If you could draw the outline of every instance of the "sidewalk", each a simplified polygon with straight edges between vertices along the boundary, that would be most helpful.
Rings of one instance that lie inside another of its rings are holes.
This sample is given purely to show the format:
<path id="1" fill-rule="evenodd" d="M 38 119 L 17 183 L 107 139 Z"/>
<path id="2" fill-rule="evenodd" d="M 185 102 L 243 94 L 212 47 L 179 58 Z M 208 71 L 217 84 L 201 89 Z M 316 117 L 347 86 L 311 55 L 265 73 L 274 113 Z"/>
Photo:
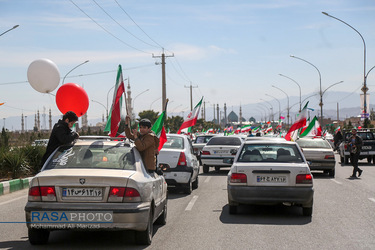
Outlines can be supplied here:
<path id="1" fill-rule="evenodd" d="M 30 180 L 34 177 L 30 177 L 23 179 L 19 179 L 1 182 L 0 183 L 0 195 L 8 194 L 9 193 L 23 189 L 28 188 L 29 188 L 29 184 Z"/>

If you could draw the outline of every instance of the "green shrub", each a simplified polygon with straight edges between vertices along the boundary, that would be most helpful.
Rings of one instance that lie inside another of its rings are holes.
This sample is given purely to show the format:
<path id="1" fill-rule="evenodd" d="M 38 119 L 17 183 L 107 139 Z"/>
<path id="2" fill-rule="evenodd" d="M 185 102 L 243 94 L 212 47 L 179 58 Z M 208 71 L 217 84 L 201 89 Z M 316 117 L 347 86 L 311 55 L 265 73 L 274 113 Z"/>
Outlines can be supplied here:
<path id="1" fill-rule="evenodd" d="M 21 150 L 17 148 L 15 148 L 12 150 L 6 151 L 2 153 L 2 157 L 1 170 L 3 178 L 9 178 L 15 179 L 28 176 L 30 175 L 30 169 L 29 167 L 25 156 Z"/>
<path id="2" fill-rule="evenodd" d="M 33 175 L 37 174 L 40 171 L 41 167 L 42 158 L 46 150 L 46 147 L 42 146 L 33 146 L 30 145 L 23 147 L 20 149 L 25 157 L 27 162 L 29 166 L 30 174 Z"/>

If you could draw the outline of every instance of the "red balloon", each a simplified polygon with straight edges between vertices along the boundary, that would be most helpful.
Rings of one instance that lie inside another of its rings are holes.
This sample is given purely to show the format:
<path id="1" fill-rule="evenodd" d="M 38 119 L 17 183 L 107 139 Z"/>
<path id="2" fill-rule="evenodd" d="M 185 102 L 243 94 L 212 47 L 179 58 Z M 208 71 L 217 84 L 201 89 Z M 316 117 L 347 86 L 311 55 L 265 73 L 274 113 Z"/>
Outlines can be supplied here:
<path id="1" fill-rule="evenodd" d="M 61 86 L 58 90 L 56 94 L 56 103 L 59 110 L 64 114 L 69 111 L 74 111 L 79 118 L 86 113 L 89 106 L 89 100 L 88 96 L 86 92 L 82 87 L 77 84 L 73 83 L 66 83 Z"/>

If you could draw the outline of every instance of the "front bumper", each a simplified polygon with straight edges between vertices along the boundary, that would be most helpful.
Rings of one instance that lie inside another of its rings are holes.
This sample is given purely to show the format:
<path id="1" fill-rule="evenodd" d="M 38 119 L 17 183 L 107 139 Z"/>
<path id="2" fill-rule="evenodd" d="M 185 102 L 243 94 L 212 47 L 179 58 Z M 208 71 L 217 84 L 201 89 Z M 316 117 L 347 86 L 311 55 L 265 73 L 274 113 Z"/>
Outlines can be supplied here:
<path id="1" fill-rule="evenodd" d="M 312 204 L 314 191 L 313 187 L 260 187 L 238 186 L 228 185 L 228 197 L 230 205 L 247 204 L 276 204 L 286 202 L 297 204 L 308 207 Z"/>
<path id="2" fill-rule="evenodd" d="M 71 229 L 98 230 L 130 230 L 143 231 L 147 229 L 150 207 L 150 202 L 138 203 L 71 203 L 49 202 L 27 202 L 25 208 L 27 227 L 31 229 L 67 230 Z M 99 222 L 95 220 L 91 221 L 92 217 L 92 214 L 97 214 L 99 213 L 107 214 L 112 214 L 112 219 L 110 222 L 103 219 Z M 76 213 L 79 215 L 73 220 L 66 220 L 62 215 L 65 213 Z M 50 216 L 51 212 L 56 212 L 54 217 Z M 37 217 L 35 213 L 39 213 Z"/>

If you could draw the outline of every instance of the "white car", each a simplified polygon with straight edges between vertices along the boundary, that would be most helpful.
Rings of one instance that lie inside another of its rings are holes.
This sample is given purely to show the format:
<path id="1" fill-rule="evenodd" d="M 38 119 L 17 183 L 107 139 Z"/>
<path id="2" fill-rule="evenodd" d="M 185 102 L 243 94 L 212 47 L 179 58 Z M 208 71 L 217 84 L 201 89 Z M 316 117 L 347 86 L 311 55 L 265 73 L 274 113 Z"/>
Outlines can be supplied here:
<path id="1" fill-rule="evenodd" d="M 157 173 L 148 173 L 137 150 L 132 143 L 103 139 L 78 140 L 74 145 L 60 146 L 48 159 L 40 172 L 31 180 L 29 189 L 28 200 L 25 209 L 29 240 L 30 244 L 44 244 L 48 242 L 50 232 L 54 230 L 135 230 L 136 241 L 140 244 L 151 244 L 153 233 L 153 222 L 165 224 L 167 213 L 167 185 L 161 172 Z"/>
<path id="2" fill-rule="evenodd" d="M 215 136 L 209 140 L 202 150 L 201 156 L 201 160 L 203 167 L 203 172 L 208 173 L 210 167 L 215 167 L 215 171 L 219 171 L 221 167 L 229 167 L 232 165 L 227 163 L 223 162 L 224 159 L 229 157 L 234 158 L 239 148 L 244 140 L 243 138 L 236 136 Z"/>
<path id="3" fill-rule="evenodd" d="M 173 187 L 182 188 L 186 194 L 191 194 L 192 190 L 198 188 L 198 184 L 199 164 L 198 160 L 194 152 L 190 139 L 186 135 L 174 134 L 167 134 L 167 140 L 160 151 L 158 157 L 158 165 L 163 171 L 164 176 L 169 187 Z"/>
<path id="4" fill-rule="evenodd" d="M 236 214 L 238 206 L 242 204 L 263 205 L 285 204 L 298 206 L 302 206 L 303 215 L 308 216 L 312 216 L 313 204 L 313 196 L 314 192 L 313 185 L 313 178 L 305 158 L 300 148 L 296 142 L 265 140 L 249 140 L 244 143 L 233 161 L 231 158 L 225 159 L 226 163 L 233 164 L 228 175 L 227 184 L 229 211 L 230 214 Z"/>
<path id="5" fill-rule="evenodd" d="M 200 162 L 200 164 L 202 164 L 200 159 L 201 153 L 201 152 L 203 148 L 212 137 L 217 136 L 214 134 L 205 134 L 201 135 L 197 135 L 195 139 L 193 141 L 193 147 L 194 151 L 197 156 L 197 157 Z"/>

